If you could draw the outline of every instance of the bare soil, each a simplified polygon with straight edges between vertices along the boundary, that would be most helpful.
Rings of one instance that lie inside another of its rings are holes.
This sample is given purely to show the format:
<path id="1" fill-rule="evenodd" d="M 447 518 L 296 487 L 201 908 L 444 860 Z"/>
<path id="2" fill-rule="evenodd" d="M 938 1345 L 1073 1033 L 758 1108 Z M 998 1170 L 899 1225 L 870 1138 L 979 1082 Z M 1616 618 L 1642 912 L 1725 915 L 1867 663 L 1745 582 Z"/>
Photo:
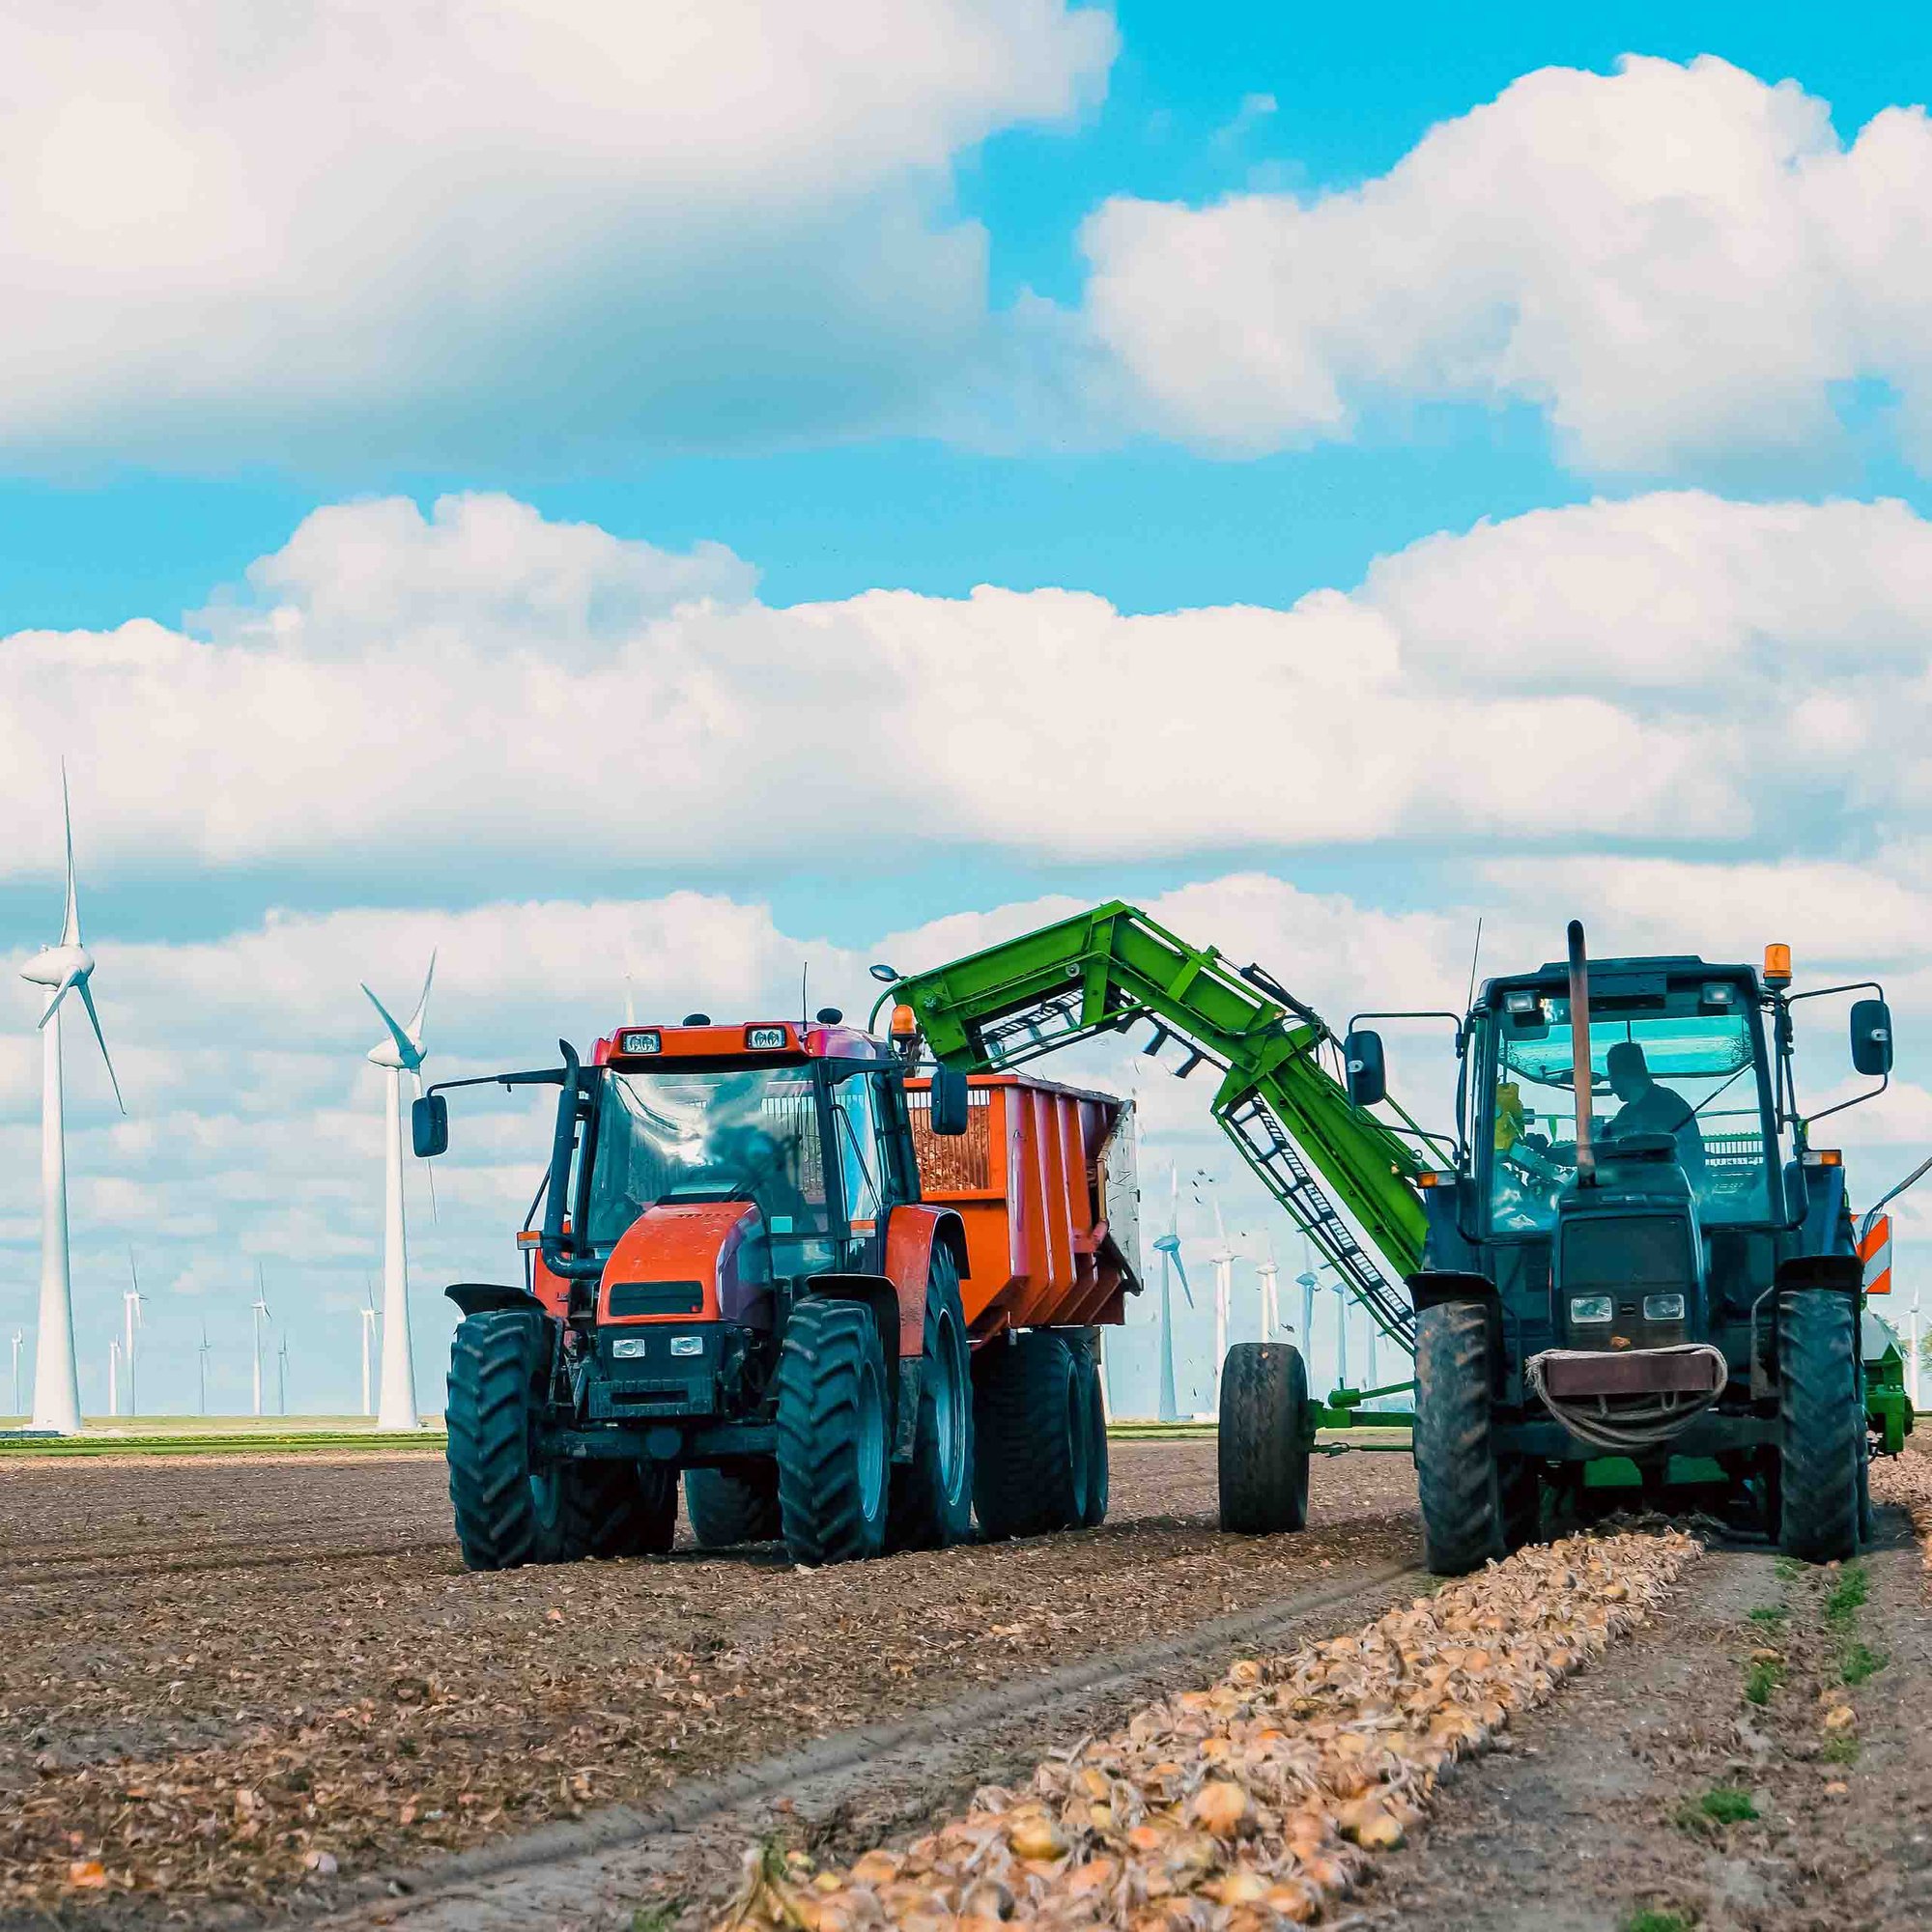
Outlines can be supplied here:
<path id="1" fill-rule="evenodd" d="M 915 1711 L 1415 1558 L 1412 1472 L 1403 1455 L 1355 1455 L 1316 1463 L 1311 1531 L 1292 1538 L 1228 1539 L 1214 1529 L 1213 1442 L 1117 1443 L 1112 1519 L 1096 1531 L 799 1574 L 774 1549 L 477 1575 L 464 1573 L 451 1539 L 441 1460 L 423 1456 L 14 1461 L 0 1474 L 0 1924 L 218 1924 L 347 1900 L 361 1877 L 617 1804 L 645 1804 L 676 1783 L 753 1762 L 844 1727 Z"/>

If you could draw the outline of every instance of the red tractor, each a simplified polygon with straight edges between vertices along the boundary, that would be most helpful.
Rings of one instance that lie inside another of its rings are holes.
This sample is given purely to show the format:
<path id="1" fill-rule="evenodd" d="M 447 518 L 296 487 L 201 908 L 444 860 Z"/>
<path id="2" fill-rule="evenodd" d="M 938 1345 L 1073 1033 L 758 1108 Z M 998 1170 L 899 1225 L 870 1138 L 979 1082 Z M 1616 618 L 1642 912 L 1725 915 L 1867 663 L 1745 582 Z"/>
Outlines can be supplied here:
<path id="1" fill-rule="evenodd" d="M 781 1536 L 792 1559 L 812 1565 L 960 1541 L 978 1517 L 988 1535 L 1025 1534 L 1099 1521 L 1106 1508 L 1106 1441 L 1094 1324 L 1121 1320 L 1122 1294 L 1140 1286 L 1131 1259 L 1131 1140 L 1118 1100 L 1009 1076 L 913 1075 L 909 1055 L 826 1009 L 816 1021 L 626 1027 L 598 1043 L 586 1066 L 565 1042 L 561 1065 L 433 1088 L 412 1112 L 414 1151 L 429 1158 L 448 1147 L 447 1087 L 550 1084 L 561 1089 L 548 1176 L 523 1231 L 524 1285 L 457 1284 L 446 1291 L 464 1313 L 453 1344 L 446 1410 L 451 1495 L 463 1555 L 471 1569 L 659 1551 L 671 1545 L 680 1474 L 696 1537 L 711 1548 Z"/>

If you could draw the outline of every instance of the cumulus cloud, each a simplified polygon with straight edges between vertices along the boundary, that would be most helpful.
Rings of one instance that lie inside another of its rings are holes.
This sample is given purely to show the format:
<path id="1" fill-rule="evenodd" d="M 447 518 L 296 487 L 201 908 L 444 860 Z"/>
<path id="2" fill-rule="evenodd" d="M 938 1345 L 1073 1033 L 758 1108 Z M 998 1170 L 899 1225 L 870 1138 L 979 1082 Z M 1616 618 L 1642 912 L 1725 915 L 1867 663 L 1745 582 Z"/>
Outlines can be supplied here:
<path id="1" fill-rule="evenodd" d="M 413 460 L 509 449 L 766 442 L 890 421 L 984 324 L 984 237 L 946 209 L 952 159 L 1004 126 L 1065 120 L 1103 86 L 1116 37 L 1105 13 L 1054 0 L 711 0 L 703 7 L 639 8 L 612 0 L 491 0 L 460 9 L 372 7 L 340 0 L 271 17 L 244 4 L 156 9 L 119 0 L 78 11 L 36 0 L 0 19 L 10 109 L 0 126 L 0 279 L 8 288 L 0 445 L 26 462 L 126 457 L 175 464 L 242 457 L 325 466 L 383 451 Z"/>
<path id="2" fill-rule="evenodd" d="M 1772 85 L 1708 55 L 1685 64 L 1627 56 L 1611 76 L 1550 67 L 1523 75 L 1493 100 L 1435 128 L 1386 174 L 1342 191 L 1240 194 L 1202 209 L 1123 197 L 1108 200 L 1085 224 L 1088 324 L 1138 387 L 1145 419 L 1179 436 L 1236 454 L 1350 435 L 1362 409 L 1403 398 L 1522 401 L 1545 412 L 1568 459 L 1592 473 L 1666 472 L 1713 459 L 1803 453 L 1833 439 L 1837 386 L 1867 378 L 1896 392 L 1904 436 L 1921 465 L 1932 462 L 1932 129 L 1921 107 L 1887 107 L 1847 145 L 1834 133 L 1828 105 L 1790 81 Z"/>
<path id="3" fill-rule="evenodd" d="M 321 509 L 235 593 L 182 631 L 140 618 L 108 633 L 20 633 L 0 641 L 0 803 L 22 833 L 0 861 L 15 876 L 58 868 L 56 750 L 71 749 L 83 856 L 94 879 L 286 865 L 338 880 L 434 878 L 445 900 L 545 887 L 560 851 L 582 865 L 670 870 L 811 861 L 860 840 L 874 854 L 968 848 L 1051 863 L 1460 838 L 1495 852 L 1567 842 L 1777 841 L 1830 857 L 1923 820 L 1928 781 L 1915 736 L 1927 693 L 1932 533 L 1902 504 L 1752 505 L 1681 493 L 1548 511 L 1423 541 L 1377 563 L 1359 586 L 1315 591 L 1286 610 L 1236 606 L 1130 616 L 1086 592 L 980 588 L 958 600 L 879 589 L 835 603 L 775 608 L 755 599 L 750 566 L 716 546 L 678 555 L 487 496 Z"/>

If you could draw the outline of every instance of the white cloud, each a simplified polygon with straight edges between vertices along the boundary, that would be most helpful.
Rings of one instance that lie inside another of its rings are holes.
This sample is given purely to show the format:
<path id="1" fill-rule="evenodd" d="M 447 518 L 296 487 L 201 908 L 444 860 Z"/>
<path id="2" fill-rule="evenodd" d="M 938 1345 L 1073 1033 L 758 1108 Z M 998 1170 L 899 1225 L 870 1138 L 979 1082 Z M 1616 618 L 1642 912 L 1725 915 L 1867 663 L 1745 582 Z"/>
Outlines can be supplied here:
<path id="1" fill-rule="evenodd" d="M 1434 128 L 1389 173 L 1342 191 L 1238 195 L 1202 209 L 1119 197 L 1086 222 L 1088 322 L 1138 386 L 1147 420 L 1181 437 L 1236 453 L 1350 435 L 1361 409 L 1399 399 L 1520 400 L 1545 411 L 1569 460 L 1594 473 L 1662 472 L 1719 458 L 1816 452 L 1834 438 L 1834 387 L 1865 377 L 1894 387 L 1905 435 L 1921 464 L 1932 463 L 1932 128 L 1920 107 L 1886 108 L 1847 147 L 1833 130 L 1828 105 L 1788 81 L 1773 86 L 1708 55 L 1687 65 L 1628 56 L 1610 76 L 1549 67 L 1522 76 L 1491 102 Z"/>
<path id="2" fill-rule="evenodd" d="M 639 7 L 614 0 L 486 0 L 462 8 L 375 8 L 350 0 L 270 14 L 234 0 L 190 10 L 109 2 L 81 11 L 36 0 L 0 19 L 9 110 L 0 125 L 0 282 L 8 288 L 0 444 L 25 461 L 132 457 L 177 464 L 241 456 L 326 467 L 384 450 L 412 457 L 637 442 L 763 442 L 889 421 L 984 323 L 984 236 L 945 212 L 952 159 L 1004 126 L 1066 120 L 1102 86 L 1116 38 L 1106 14 L 1051 0 L 711 0 L 697 7 Z"/>
<path id="3" fill-rule="evenodd" d="M 886 590 L 780 610 L 754 600 L 750 567 L 715 545 L 679 556 L 487 496 L 325 508 L 186 632 L 138 618 L 110 633 L 20 633 L 0 641 L 0 806 L 21 832 L 0 872 L 48 874 L 59 867 L 55 752 L 70 750 L 83 863 L 91 880 L 293 866 L 363 895 L 370 879 L 435 881 L 444 901 L 547 888 L 557 863 L 667 870 L 816 861 L 831 851 L 976 848 L 1050 862 L 1469 839 L 1491 854 L 1552 843 L 1777 839 L 1797 852 L 1834 857 L 1924 824 L 1930 784 L 1918 744 L 1932 637 L 1932 533 L 1900 504 L 1747 505 L 1690 493 L 1547 511 L 1420 542 L 1376 564 L 1360 587 L 1313 592 L 1287 611 L 1241 606 L 1127 616 L 1091 593 L 980 588 L 962 600 Z"/>

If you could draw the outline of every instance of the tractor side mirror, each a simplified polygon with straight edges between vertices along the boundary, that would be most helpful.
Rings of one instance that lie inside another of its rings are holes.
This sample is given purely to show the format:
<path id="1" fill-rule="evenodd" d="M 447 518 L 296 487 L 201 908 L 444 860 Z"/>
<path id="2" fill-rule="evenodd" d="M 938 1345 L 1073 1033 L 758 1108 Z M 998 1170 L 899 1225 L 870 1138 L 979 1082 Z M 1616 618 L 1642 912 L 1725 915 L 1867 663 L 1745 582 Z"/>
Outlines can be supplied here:
<path id="1" fill-rule="evenodd" d="M 1350 1033 L 1344 1041 L 1343 1050 L 1349 1097 L 1358 1107 L 1370 1107 L 1384 1099 L 1386 1093 L 1386 1070 L 1383 1045 L 1379 1033 L 1364 1029 Z"/>
<path id="2" fill-rule="evenodd" d="M 936 1135 L 952 1137 L 963 1136 L 967 1131 L 969 1122 L 969 1094 L 967 1076 L 957 1069 L 942 1065 L 933 1069 L 929 1096 L 929 1122 L 931 1131 Z"/>
<path id="3" fill-rule="evenodd" d="M 1867 1077 L 1884 1077 L 1892 1069 L 1893 1052 L 1890 1016 L 1887 1003 L 1880 999 L 1865 999 L 1853 1004 L 1850 1018 L 1851 1055 L 1856 1071 Z"/>
<path id="4" fill-rule="evenodd" d="M 429 1094 L 412 1101 L 411 1118 L 412 1148 L 417 1158 L 430 1158 L 445 1153 L 449 1144 L 448 1110 L 446 1097 L 441 1094 Z"/>

